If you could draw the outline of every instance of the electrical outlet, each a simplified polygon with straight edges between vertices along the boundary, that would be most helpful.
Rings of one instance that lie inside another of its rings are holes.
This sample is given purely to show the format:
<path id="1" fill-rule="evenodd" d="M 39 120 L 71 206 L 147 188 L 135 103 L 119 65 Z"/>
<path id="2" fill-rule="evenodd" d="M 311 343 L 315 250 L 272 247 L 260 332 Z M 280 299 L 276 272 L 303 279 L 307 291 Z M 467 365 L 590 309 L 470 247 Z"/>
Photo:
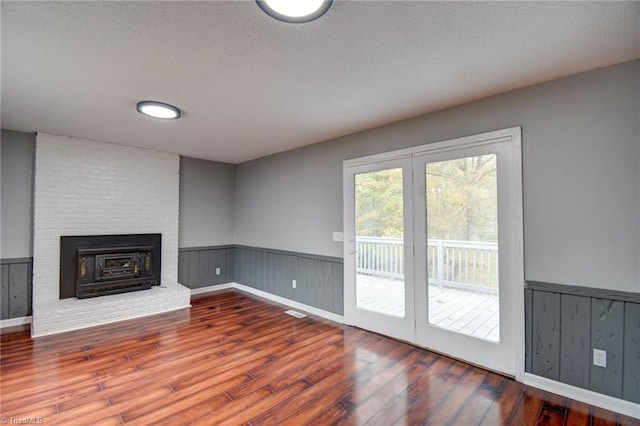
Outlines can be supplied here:
<path id="1" fill-rule="evenodd" d="M 336 242 L 342 242 L 344 241 L 344 237 L 342 232 L 333 232 L 333 241 Z"/>
<path id="2" fill-rule="evenodd" d="M 295 288 L 293 289 L 297 288 L 297 284 L 296 280 L 292 280 L 292 288 Z"/>
<path id="3" fill-rule="evenodd" d="M 221 270 L 218 266 L 215 271 L 216 275 L 220 275 L 221 274 Z"/>
<path id="4" fill-rule="evenodd" d="M 594 348 L 593 351 L 593 365 L 598 366 L 605 368 L 606 368 L 606 352 L 607 351 Z"/>

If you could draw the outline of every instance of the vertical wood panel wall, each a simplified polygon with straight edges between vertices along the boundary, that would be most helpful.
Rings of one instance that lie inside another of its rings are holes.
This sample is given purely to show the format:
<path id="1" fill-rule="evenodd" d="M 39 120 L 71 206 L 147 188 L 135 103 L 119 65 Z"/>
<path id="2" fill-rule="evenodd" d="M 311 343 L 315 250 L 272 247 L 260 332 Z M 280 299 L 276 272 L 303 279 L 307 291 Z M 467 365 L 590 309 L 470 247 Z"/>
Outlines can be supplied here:
<path id="1" fill-rule="evenodd" d="M 631 401 L 640 402 L 640 304 L 634 303 L 625 303 L 624 338 L 623 369 L 623 398 Z"/>
<path id="2" fill-rule="evenodd" d="M 178 264 L 178 282 L 183 285 L 191 289 L 232 282 L 234 281 L 234 246 L 217 246 L 215 247 L 203 247 L 179 249 Z M 219 268 L 220 273 L 216 274 L 216 268 Z"/>
<path id="3" fill-rule="evenodd" d="M 343 296 L 343 259 L 339 258 L 250 247 L 237 246 L 235 254 L 235 282 L 249 286 L 260 290 L 337 314 L 342 316 L 344 307 Z M 296 289 L 292 285 L 292 280 L 296 280 Z"/>
<path id="4" fill-rule="evenodd" d="M 525 293 L 525 307 L 526 371 L 544 377 L 589 390 L 634 402 L 640 403 L 640 310 L 639 295 L 633 293 L 615 292 L 543 283 L 528 283 Z M 593 365 L 593 348 L 607 350 L 607 368 Z"/>
<path id="5" fill-rule="evenodd" d="M 235 282 L 337 314 L 343 315 L 343 259 L 339 258 L 244 246 L 219 246 L 215 247 L 184 248 L 179 250 L 178 282 L 192 289 L 231 282 Z M 220 268 L 220 275 L 215 274 L 216 268 Z M 292 285 L 294 279 L 297 284 L 295 290 Z"/>
<path id="6" fill-rule="evenodd" d="M 588 388 L 590 369 L 585 367 L 590 366 L 590 351 L 589 347 L 591 339 L 590 328 L 584 326 L 590 322 L 590 297 L 560 294 L 560 347 L 562 351 L 560 361 L 560 381 L 577 387 Z"/>
<path id="7" fill-rule="evenodd" d="M 1 272 L 0 291 L 0 319 L 4 320 L 7 319 L 18 318 L 32 315 L 32 258 L 18 258 L 16 259 L 2 259 L 0 263 Z"/>

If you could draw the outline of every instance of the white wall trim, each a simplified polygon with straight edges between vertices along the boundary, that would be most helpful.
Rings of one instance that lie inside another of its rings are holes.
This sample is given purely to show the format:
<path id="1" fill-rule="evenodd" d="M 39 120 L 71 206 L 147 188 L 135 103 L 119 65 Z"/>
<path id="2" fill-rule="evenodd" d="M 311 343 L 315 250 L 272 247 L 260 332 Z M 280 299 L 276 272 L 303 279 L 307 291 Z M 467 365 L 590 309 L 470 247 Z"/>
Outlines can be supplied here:
<path id="1" fill-rule="evenodd" d="M 558 394 L 576 400 L 606 409 L 628 416 L 640 419 L 640 404 L 635 403 L 573 386 L 545 378 L 529 373 L 525 373 L 523 382 L 527 385 Z"/>
<path id="2" fill-rule="evenodd" d="M 482 145 L 505 141 L 513 140 L 515 131 L 520 132 L 521 126 L 508 128 L 441 141 L 435 142 L 430 142 L 417 146 L 396 150 L 389 151 L 364 157 L 348 159 L 343 161 L 343 167 L 350 167 L 367 164 L 373 164 L 390 160 L 397 159 L 407 158 L 427 152 L 431 153 L 447 151 L 453 149 L 458 149 L 461 147 L 465 147 Z"/>
<path id="3" fill-rule="evenodd" d="M 268 293 L 251 287 L 233 282 L 232 285 L 233 288 L 255 295 L 268 300 L 285 305 L 289 307 L 301 310 L 313 315 L 314 315 L 343 324 L 345 323 L 344 316 L 336 314 L 285 298 Z"/>
<path id="4" fill-rule="evenodd" d="M 27 325 L 31 324 L 32 320 L 32 316 L 25 316 L 23 317 L 13 318 L 2 320 L 0 320 L 0 328 L 2 328 L 23 325 Z"/>
<path id="5" fill-rule="evenodd" d="M 216 292 L 221 290 L 234 288 L 234 287 L 233 283 L 223 283 L 225 284 L 212 285 L 210 286 L 193 289 L 191 289 L 191 296 L 210 293 Z"/>
<path id="6" fill-rule="evenodd" d="M 26 316 L 24 317 L 13 318 L 2 320 L 0 320 L 0 334 L 3 334 L 28 330 L 29 326 L 32 322 L 32 316 Z"/>
<path id="7" fill-rule="evenodd" d="M 233 282 L 224 284 L 207 286 L 191 290 L 191 296 L 215 292 L 226 289 L 235 289 L 258 296 L 271 301 L 282 304 L 286 306 L 304 311 L 310 314 L 318 316 L 341 324 L 345 324 L 345 320 L 343 316 L 336 314 L 314 307 L 266 292 L 238 283 Z"/>

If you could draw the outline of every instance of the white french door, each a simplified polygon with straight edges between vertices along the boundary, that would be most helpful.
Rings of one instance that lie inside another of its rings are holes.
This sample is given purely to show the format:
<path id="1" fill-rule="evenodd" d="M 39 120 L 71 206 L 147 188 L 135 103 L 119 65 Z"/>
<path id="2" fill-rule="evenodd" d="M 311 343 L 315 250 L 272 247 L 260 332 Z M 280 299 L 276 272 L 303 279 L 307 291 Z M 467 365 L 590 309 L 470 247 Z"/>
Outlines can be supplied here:
<path id="1" fill-rule="evenodd" d="M 411 195 L 412 191 L 411 156 L 405 156 L 381 162 L 375 162 L 349 167 L 345 172 L 345 197 L 350 201 L 347 207 L 349 219 L 345 221 L 345 258 L 350 258 L 345 264 L 345 274 L 350 277 L 350 284 L 345 287 L 345 308 L 345 316 L 347 323 L 407 341 L 415 341 L 414 323 L 413 278 L 413 231 Z M 379 250 L 374 244 L 383 237 L 391 243 L 383 250 Z M 381 262 L 387 263 L 389 267 L 382 268 Z"/>
<path id="2" fill-rule="evenodd" d="M 519 139 L 511 135 L 469 139 L 461 143 L 441 143 L 413 156 L 414 190 L 413 196 L 414 208 L 416 333 L 416 343 L 488 368 L 512 375 L 516 375 L 516 337 L 522 333 L 518 318 L 523 312 L 517 299 L 523 297 L 522 254 L 522 216 L 520 146 Z"/>
<path id="3" fill-rule="evenodd" d="M 520 128 L 513 128 L 345 162 L 344 166 L 345 286 L 345 319 L 347 323 L 404 340 L 507 374 L 522 377 L 524 364 L 523 319 L 524 313 L 522 235 L 522 197 Z"/>

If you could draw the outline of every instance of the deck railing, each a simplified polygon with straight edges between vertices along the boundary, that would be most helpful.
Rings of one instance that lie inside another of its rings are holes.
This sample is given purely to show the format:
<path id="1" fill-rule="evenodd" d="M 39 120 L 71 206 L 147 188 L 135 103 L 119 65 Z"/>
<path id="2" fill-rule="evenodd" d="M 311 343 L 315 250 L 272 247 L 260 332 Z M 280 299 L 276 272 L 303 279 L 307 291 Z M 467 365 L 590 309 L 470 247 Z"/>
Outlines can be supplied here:
<path id="1" fill-rule="evenodd" d="M 428 239 L 428 251 L 427 267 L 429 283 L 441 287 L 450 287 L 484 292 L 493 294 L 497 292 L 498 274 L 498 244 L 490 242 L 480 242 Z M 404 278 L 404 248 L 403 239 L 399 238 L 367 237 L 356 237 L 357 263 L 356 267 L 357 273 L 389 278 Z"/>

